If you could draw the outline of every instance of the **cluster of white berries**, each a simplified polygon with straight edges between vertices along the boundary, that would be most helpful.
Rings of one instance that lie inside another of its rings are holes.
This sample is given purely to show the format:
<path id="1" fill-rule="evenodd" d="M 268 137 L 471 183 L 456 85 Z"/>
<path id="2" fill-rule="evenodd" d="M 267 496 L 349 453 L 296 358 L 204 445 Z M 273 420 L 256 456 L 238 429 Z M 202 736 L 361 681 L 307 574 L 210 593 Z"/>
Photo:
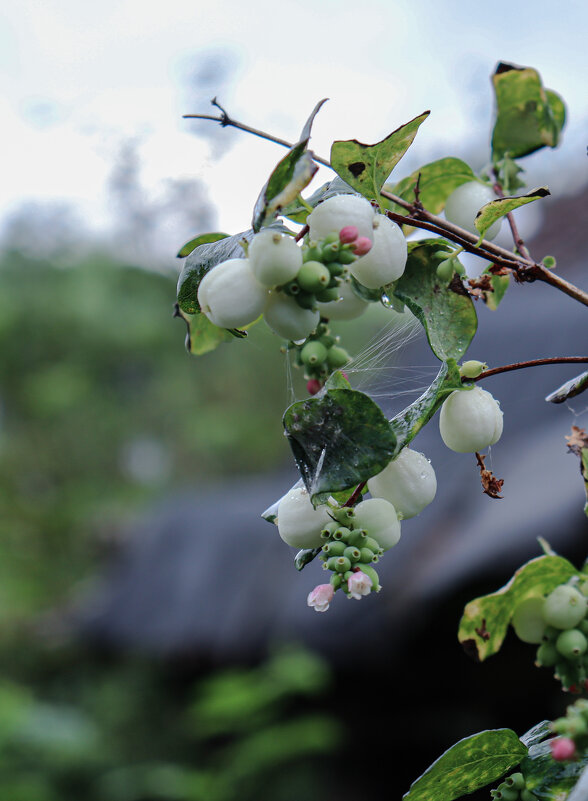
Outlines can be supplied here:
<path id="1" fill-rule="evenodd" d="M 314 508 L 304 487 L 294 487 L 283 497 L 278 506 L 276 522 L 280 536 L 287 544 L 300 549 L 320 548 L 320 557 L 324 569 L 332 572 L 330 583 L 317 586 L 308 596 L 308 604 L 318 611 L 326 611 L 335 591 L 340 589 L 350 598 L 358 599 L 380 588 L 378 575 L 373 567 L 383 553 L 397 544 L 401 534 L 401 520 L 416 516 L 434 499 L 437 484 L 434 470 L 424 455 L 405 447 L 397 457 L 381 472 L 368 481 L 368 489 L 372 497 L 361 501 L 354 507 L 342 507 L 333 502 Z"/>
<path id="2" fill-rule="evenodd" d="M 255 235 L 249 245 L 246 257 L 228 260 L 217 265 L 203 277 L 198 290 L 198 300 L 201 310 L 213 324 L 225 328 L 244 328 L 262 315 L 271 329 L 281 337 L 294 342 L 304 341 L 317 327 L 322 316 L 328 319 L 351 319 L 364 312 L 368 304 L 353 293 L 349 281 L 351 276 L 368 289 L 377 289 L 398 279 L 404 271 L 407 257 L 406 241 L 400 228 L 384 215 L 376 213 L 369 201 L 357 195 L 344 194 L 331 197 L 318 205 L 308 217 L 309 236 L 300 246 L 292 237 L 266 228 Z"/>

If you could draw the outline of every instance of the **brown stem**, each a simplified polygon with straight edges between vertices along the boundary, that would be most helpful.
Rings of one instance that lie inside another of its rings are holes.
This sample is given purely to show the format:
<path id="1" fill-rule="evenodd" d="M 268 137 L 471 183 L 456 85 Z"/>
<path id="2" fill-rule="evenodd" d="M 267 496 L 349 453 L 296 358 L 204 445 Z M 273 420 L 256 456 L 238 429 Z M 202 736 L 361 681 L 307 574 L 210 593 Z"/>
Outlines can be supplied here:
<path id="1" fill-rule="evenodd" d="M 402 224 L 407 224 L 445 236 L 472 253 L 513 270 L 519 280 L 528 282 L 539 280 L 551 285 L 588 307 L 588 293 L 556 275 L 531 259 L 523 243 L 525 254 L 518 243 L 520 257 L 483 239 L 478 247 L 479 238 L 467 231 L 423 209 L 419 203 L 410 203 L 387 191 L 381 190 L 380 195 L 410 212 L 406 217 L 392 212 L 387 213 L 390 218 Z M 222 127 L 233 127 L 288 148 L 293 147 L 292 143 L 232 119 L 215 99 L 211 103 L 222 111 L 220 116 L 193 114 L 183 114 L 183 118 L 201 119 L 218 122 Z M 330 168 L 330 161 L 313 154 L 314 161 Z"/>
<path id="2" fill-rule="evenodd" d="M 506 216 L 516 248 L 523 257 L 528 260 L 532 260 L 530 253 L 520 235 L 512 212 L 508 212 Z M 493 186 L 495 193 L 501 198 L 505 197 L 502 186 L 498 180 L 495 169 L 493 170 L 496 180 Z"/>
<path id="3" fill-rule="evenodd" d="M 349 507 L 353 506 L 361 495 L 363 489 L 366 485 L 366 481 L 359 484 L 356 488 L 353 493 L 343 506 L 345 507 Z"/>
<path id="4" fill-rule="evenodd" d="M 491 376 L 506 372 L 537 366 L 552 364 L 575 363 L 588 363 L 588 356 L 579 356 L 575 357 L 555 357 L 539 359 L 515 363 L 490 369 L 483 372 L 480 375 L 473 379 L 462 378 L 462 381 L 478 381 Z"/>

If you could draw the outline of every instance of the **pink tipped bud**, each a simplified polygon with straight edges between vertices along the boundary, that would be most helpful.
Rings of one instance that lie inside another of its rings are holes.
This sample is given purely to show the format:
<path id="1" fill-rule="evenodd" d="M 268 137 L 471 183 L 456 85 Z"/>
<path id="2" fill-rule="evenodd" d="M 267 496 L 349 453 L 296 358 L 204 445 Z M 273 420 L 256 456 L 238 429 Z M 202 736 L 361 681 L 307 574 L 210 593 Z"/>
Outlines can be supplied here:
<path id="1" fill-rule="evenodd" d="M 371 250 L 372 246 L 372 241 L 367 237 L 359 237 L 355 242 L 352 248 L 353 251 L 358 257 L 367 254 Z"/>
<path id="2" fill-rule="evenodd" d="M 372 587 L 372 580 L 367 575 L 360 571 L 356 571 L 348 578 L 348 590 L 352 598 L 357 600 L 361 600 L 361 597 L 370 594 Z"/>
<path id="3" fill-rule="evenodd" d="M 321 382 L 317 379 L 313 378 L 308 380 L 306 387 L 307 391 L 310 395 L 315 395 L 321 390 L 322 386 Z"/>
<path id="4" fill-rule="evenodd" d="M 307 601 L 307 605 L 314 608 L 318 612 L 323 612 L 327 611 L 334 595 L 334 587 L 330 584 L 320 584 L 308 595 Z"/>
<path id="5" fill-rule="evenodd" d="M 560 737 L 550 742 L 551 756 L 556 761 L 566 761 L 576 757 L 576 747 L 574 742 L 572 739 L 565 737 Z"/>
<path id="6" fill-rule="evenodd" d="M 358 227 L 350 225 L 342 228 L 339 233 L 339 239 L 342 244 L 349 244 L 356 241 L 359 235 Z"/>

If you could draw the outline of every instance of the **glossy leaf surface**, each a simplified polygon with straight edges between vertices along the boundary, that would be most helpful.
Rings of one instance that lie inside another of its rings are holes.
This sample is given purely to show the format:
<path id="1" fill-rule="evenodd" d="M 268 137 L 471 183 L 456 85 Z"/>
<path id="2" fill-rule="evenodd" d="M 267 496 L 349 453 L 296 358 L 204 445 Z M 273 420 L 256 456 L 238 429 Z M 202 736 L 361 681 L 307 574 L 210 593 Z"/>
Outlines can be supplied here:
<path id="1" fill-rule="evenodd" d="M 534 201 L 550 195 L 550 190 L 546 187 L 540 187 L 520 196 L 505 197 L 494 200 L 484 205 L 477 214 L 474 223 L 477 230 L 483 236 L 493 223 L 502 217 L 520 207 Z"/>

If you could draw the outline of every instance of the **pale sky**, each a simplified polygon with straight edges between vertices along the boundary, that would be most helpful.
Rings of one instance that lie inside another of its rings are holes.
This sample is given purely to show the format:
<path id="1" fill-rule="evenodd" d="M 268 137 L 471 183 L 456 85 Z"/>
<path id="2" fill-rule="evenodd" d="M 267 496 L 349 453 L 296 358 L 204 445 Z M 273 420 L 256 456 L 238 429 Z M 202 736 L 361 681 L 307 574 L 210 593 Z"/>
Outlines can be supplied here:
<path id="1" fill-rule="evenodd" d="M 101 4 L 66 0 L 7 0 L 0 12 L 0 67 L 3 156 L 0 189 L 0 223 L 25 200 L 70 202 L 89 229 L 107 232 L 114 221 L 106 186 L 122 143 L 136 141 L 146 192 L 155 197 L 164 192 L 168 179 L 197 178 L 204 182 L 216 213 L 216 229 L 233 233 L 249 227 L 252 207 L 259 190 L 283 151 L 274 145 L 225 129 L 214 144 L 211 125 L 181 119 L 184 112 L 210 112 L 209 99 L 216 94 L 235 118 L 295 140 L 305 119 L 319 98 L 330 97 L 315 123 L 312 147 L 327 158 L 333 138 L 353 138 L 372 143 L 429 107 L 433 114 L 422 127 L 408 157 L 395 168 L 398 179 L 422 163 L 445 154 L 466 157 L 488 143 L 492 103 L 489 76 L 498 60 L 537 67 L 546 85 L 563 94 L 569 108 L 569 122 L 561 149 L 529 158 L 527 163 L 532 185 L 549 182 L 553 190 L 563 191 L 567 182 L 586 180 L 588 50 L 585 39 L 588 28 L 588 3 L 571 0 L 560 6 L 540 0 L 531 3 L 500 0 L 491 4 L 393 0 L 364 0 L 360 3 L 308 0 L 298 2 L 169 0 L 156 4 L 138 0 L 102 0 Z M 331 177 L 329 171 L 320 170 L 316 185 Z M 571 164 L 573 179 L 565 177 Z"/>

